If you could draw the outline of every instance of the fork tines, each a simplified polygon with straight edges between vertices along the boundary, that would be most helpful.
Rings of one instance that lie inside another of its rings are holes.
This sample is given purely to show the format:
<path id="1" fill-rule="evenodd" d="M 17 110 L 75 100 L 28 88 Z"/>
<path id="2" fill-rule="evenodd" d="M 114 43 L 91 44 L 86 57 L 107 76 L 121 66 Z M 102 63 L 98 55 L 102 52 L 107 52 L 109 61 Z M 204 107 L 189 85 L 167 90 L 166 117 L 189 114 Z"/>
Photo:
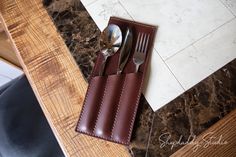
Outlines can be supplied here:
<path id="1" fill-rule="evenodd" d="M 145 59 L 146 54 L 148 46 L 150 34 L 144 33 L 139 33 L 138 36 L 136 44 L 135 49 L 133 60 L 134 63 L 136 67 L 136 73 L 138 70 L 140 65 L 143 64 L 143 63 Z"/>
<path id="2" fill-rule="evenodd" d="M 139 33 L 138 36 L 136 44 L 135 51 L 146 53 L 149 40 L 150 35 L 145 33 Z"/>

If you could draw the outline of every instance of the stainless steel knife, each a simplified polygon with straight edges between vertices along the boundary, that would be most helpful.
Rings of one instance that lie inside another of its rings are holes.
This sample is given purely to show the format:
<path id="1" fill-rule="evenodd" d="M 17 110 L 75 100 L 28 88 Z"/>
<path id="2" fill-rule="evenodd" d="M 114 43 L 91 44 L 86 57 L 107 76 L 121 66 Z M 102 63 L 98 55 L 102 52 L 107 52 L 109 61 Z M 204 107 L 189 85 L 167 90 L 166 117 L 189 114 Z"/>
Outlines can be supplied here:
<path id="1" fill-rule="evenodd" d="M 132 30 L 129 26 L 126 31 L 122 47 L 121 47 L 119 59 L 117 74 L 123 73 L 122 72 L 127 62 L 132 48 L 133 36 Z"/>

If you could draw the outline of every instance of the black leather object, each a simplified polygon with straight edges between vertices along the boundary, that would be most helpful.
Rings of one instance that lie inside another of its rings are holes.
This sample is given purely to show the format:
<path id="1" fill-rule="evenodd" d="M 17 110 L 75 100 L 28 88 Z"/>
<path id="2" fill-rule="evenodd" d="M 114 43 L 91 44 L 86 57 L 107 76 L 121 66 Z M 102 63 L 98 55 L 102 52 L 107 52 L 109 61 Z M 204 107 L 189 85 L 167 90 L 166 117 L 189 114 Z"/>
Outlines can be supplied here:
<path id="1" fill-rule="evenodd" d="M 0 157 L 64 157 L 64 156 L 51 130 L 43 113 L 27 80 L 25 76 L 22 76 L 1 87 L 0 88 Z"/>

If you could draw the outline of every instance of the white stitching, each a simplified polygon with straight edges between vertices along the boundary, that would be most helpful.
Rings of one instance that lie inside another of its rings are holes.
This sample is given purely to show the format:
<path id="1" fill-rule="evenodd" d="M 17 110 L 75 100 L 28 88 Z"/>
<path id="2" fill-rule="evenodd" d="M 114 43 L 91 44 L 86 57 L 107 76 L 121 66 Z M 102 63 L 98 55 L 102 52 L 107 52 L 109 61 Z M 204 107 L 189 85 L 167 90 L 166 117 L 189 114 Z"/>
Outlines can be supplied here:
<path id="1" fill-rule="evenodd" d="M 87 101 L 88 95 L 92 92 L 89 92 L 93 82 L 94 82 L 95 78 L 92 78 L 92 79 L 88 87 L 87 92 L 85 97 L 84 102 L 83 104 L 88 104 L 86 103 Z M 81 123 L 81 120 L 84 114 L 84 110 L 86 106 L 87 105 L 83 105 L 81 112 L 79 120 L 77 124 L 77 128 L 79 128 L 79 124 Z"/>
<path id="2" fill-rule="evenodd" d="M 136 115 L 139 102 L 141 94 L 142 87 L 143 85 L 144 75 L 141 76 L 142 80 L 141 78 L 141 83 L 139 89 L 139 90 L 136 101 L 134 110 L 131 122 L 129 125 L 129 130 L 127 142 L 127 144 L 129 140 L 130 141 L 132 129 L 134 124 L 135 116 Z M 151 32 L 154 33 L 155 31 L 156 30 L 152 30 L 156 28 L 155 26 L 148 25 L 139 23 L 132 21 L 130 21 L 126 20 L 126 21 L 134 24 L 135 25 L 143 26 L 148 27 L 152 29 Z M 126 19 L 120 19 L 116 17 L 110 17 L 116 20 L 117 20 L 124 22 L 122 21 Z M 112 132 L 111 140 L 112 139 L 115 141 L 115 140 L 116 139 L 112 138 L 113 135 L 114 123 L 113 127 Z M 125 86 L 123 86 L 122 91 L 124 87 Z M 118 113 L 118 109 L 119 109 L 118 107 L 117 111 Z"/>
<path id="3" fill-rule="evenodd" d="M 85 108 L 87 105 L 86 106 L 87 102 L 87 99 L 91 92 L 89 92 L 91 87 L 92 85 L 93 87 L 93 82 L 96 80 L 94 79 L 98 77 L 94 77 L 91 79 L 91 83 L 90 81 L 89 86 L 87 90 L 86 96 L 84 100 L 83 106 L 81 112 L 78 123 L 77 122 L 77 127 L 79 130 L 79 125 L 81 122 L 82 116 L 83 118 Z M 100 77 L 102 76 L 97 76 Z"/>
<path id="4" fill-rule="evenodd" d="M 143 86 L 144 74 L 143 76 L 142 74 L 141 79 L 142 77 L 141 82 L 139 89 L 138 95 L 136 100 L 135 107 L 131 122 L 129 125 L 129 129 L 128 138 L 126 142 L 115 140 L 113 137 L 113 131 L 116 124 L 118 113 L 120 107 L 120 103 L 121 101 L 119 98 L 119 102 L 116 114 L 114 123 L 113 124 L 111 137 L 109 138 L 104 137 L 96 135 L 97 134 L 85 132 L 80 130 L 77 130 L 82 133 L 83 133 L 96 137 L 102 138 L 109 141 L 113 141 L 122 144 L 126 144 L 126 146 L 129 142 L 131 137 L 132 126 L 134 125 L 135 116 L 137 111 L 139 101 L 141 94 L 142 84 Z M 123 19 L 124 20 L 128 22 L 133 23 L 135 25 L 143 26 L 148 27 L 152 29 L 156 27 L 155 26 L 147 25 L 148 24 L 143 24 L 132 21 L 130 21 Z M 127 74 L 126 76 L 125 74 L 125 79 L 123 83 L 122 92 L 121 90 L 120 98 L 123 93 L 124 89 L 124 86 Z M 84 112 L 85 105 L 84 105 L 81 112 L 81 116 L 79 117 L 81 118 Z M 121 21 L 123 20 L 116 17 L 111 17 L 112 20 L 112 18 L 119 21 Z M 85 103 L 87 100 L 87 98 L 89 94 L 90 93 L 86 94 Z M 101 105 L 100 107 L 98 116 L 100 115 Z M 97 119 L 96 121 L 95 126 L 94 130 L 95 129 L 97 124 Z M 104 96 L 106 91 L 106 87 L 104 93 L 103 98 Z M 92 79 L 90 83 L 91 84 L 94 79 Z M 91 86 L 89 86 L 88 88 L 88 92 L 89 90 Z M 96 63 L 95 67 L 99 66 Z M 155 30 L 152 30 L 152 32 L 155 32 Z M 80 122 L 81 119 L 79 120 L 79 124 Z M 106 81 L 106 83 L 105 86 L 107 83 Z M 98 120 L 98 117 L 97 118 Z"/>
<path id="5" fill-rule="evenodd" d="M 122 144 L 128 145 L 129 142 L 125 142 L 116 140 L 112 138 L 109 138 L 101 136 L 91 133 L 79 130 L 78 131 L 78 132 L 90 135 L 91 136 L 100 138 L 110 141 Z"/>
<path id="6" fill-rule="evenodd" d="M 129 125 L 130 125 L 128 136 L 128 139 L 126 140 L 130 141 L 131 136 L 132 132 L 132 130 L 134 123 L 135 118 L 137 111 L 138 105 L 139 107 L 139 102 L 141 94 L 142 87 L 143 85 L 143 81 L 146 74 L 146 69 L 144 72 L 141 76 L 141 83 L 139 89 L 138 96 L 136 100 L 135 108 L 133 114 L 131 122 Z M 155 30 L 152 29 L 152 32 L 155 33 Z M 149 26 L 149 27 L 153 28 L 150 26 Z"/>
<path id="7" fill-rule="evenodd" d="M 101 109 L 103 105 L 104 101 L 104 98 L 107 92 L 107 86 L 109 85 L 107 85 L 109 81 L 108 82 L 109 78 L 108 76 L 105 83 L 105 87 L 103 95 L 101 99 L 102 100 L 100 104 L 99 109 L 98 115 L 96 119 L 95 124 L 93 131 L 94 135 L 95 134 L 95 130 L 97 127 L 97 122 L 99 118 L 101 113 Z"/>
<path id="8" fill-rule="evenodd" d="M 132 127 L 134 124 L 135 117 L 137 110 L 137 109 L 139 105 L 139 100 L 141 95 L 141 91 L 143 82 L 144 78 L 143 80 L 144 77 L 142 75 L 141 83 L 139 89 L 138 96 L 136 100 L 134 111 L 131 122 L 129 125 L 128 142 L 129 140 L 130 142 L 132 128 L 134 127 Z M 139 80 L 139 77 L 138 78 Z"/>
<path id="9" fill-rule="evenodd" d="M 92 71 L 91 76 L 93 75 L 98 66 L 98 63 L 96 62 Z M 97 56 L 97 60 L 98 59 L 101 57 L 101 53 L 100 52 Z"/>
<path id="10" fill-rule="evenodd" d="M 123 83 L 121 92 L 119 97 L 119 101 L 116 113 L 114 121 L 112 128 L 111 135 L 111 139 L 115 140 L 114 139 L 114 137 L 112 136 L 114 136 L 113 132 L 117 121 L 117 118 L 120 106 L 121 101 L 121 97 L 123 94 L 124 89 L 125 85 L 124 87 L 126 80 L 126 76 L 125 74 L 124 82 Z"/>

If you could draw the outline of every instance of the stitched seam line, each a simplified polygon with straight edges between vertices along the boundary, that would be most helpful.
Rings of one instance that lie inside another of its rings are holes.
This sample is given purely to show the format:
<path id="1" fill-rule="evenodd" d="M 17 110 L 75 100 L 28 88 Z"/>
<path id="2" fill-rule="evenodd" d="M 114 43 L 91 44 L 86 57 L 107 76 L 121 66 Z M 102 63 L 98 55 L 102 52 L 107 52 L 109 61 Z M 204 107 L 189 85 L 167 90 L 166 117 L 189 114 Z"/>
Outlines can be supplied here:
<path id="1" fill-rule="evenodd" d="M 125 82 L 126 78 L 126 74 L 124 80 L 122 87 L 121 93 L 119 97 L 119 101 L 116 113 L 114 122 L 112 127 L 111 138 L 111 139 L 115 140 L 114 139 L 113 135 L 114 137 L 114 132 L 113 132 L 116 125 L 118 113 L 120 108 L 121 98 L 121 97 L 123 94 L 124 89 L 125 85 L 124 87 L 126 80 Z"/>
<path id="2" fill-rule="evenodd" d="M 95 134 L 95 130 L 97 127 L 97 122 L 99 118 L 101 113 L 101 109 L 104 103 L 104 98 L 107 92 L 107 85 L 109 81 L 108 82 L 109 78 L 108 76 L 105 83 L 105 87 L 103 95 L 101 99 L 102 102 L 100 103 L 98 115 L 96 119 L 95 124 L 93 131 L 94 135 Z"/>
<path id="3" fill-rule="evenodd" d="M 115 122 L 113 124 L 111 138 L 107 138 L 102 136 L 97 135 L 93 133 L 83 131 L 79 130 L 78 131 L 82 133 L 83 133 L 96 137 L 104 139 L 109 141 L 113 141 L 121 144 L 125 144 L 127 145 L 129 140 L 131 136 L 132 125 L 134 121 L 138 105 L 138 100 L 140 99 L 141 91 L 142 87 L 141 89 L 143 83 L 143 79 L 142 79 L 139 91 L 139 94 L 136 100 L 135 108 L 135 112 L 133 114 L 131 122 L 129 125 L 129 127 L 128 140 L 125 142 L 114 139 L 113 136 L 114 135 L 113 132 L 117 119 L 119 109 L 120 105 L 121 99 L 119 101 L 119 102 L 115 118 Z M 121 97 L 123 94 L 126 77 L 125 75 L 125 78 L 122 89 L 122 90 L 120 95 L 120 99 Z M 91 83 L 92 85 L 92 81 L 93 81 L 92 79 Z M 82 113 L 83 115 L 83 112 Z"/>
<path id="4" fill-rule="evenodd" d="M 98 65 L 98 64 L 97 60 L 96 62 L 93 69 L 91 74 L 90 77 L 93 78 L 92 75 L 94 75 L 95 69 L 97 69 Z M 98 58 L 101 57 L 100 54 L 100 52 L 97 56 L 96 60 L 100 59 Z"/>
<path id="5" fill-rule="evenodd" d="M 110 141 L 118 143 L 127 145 L 129 143 L 127 142 L 119 141 L 112 138 L 106 137 L 101 136 L 93 134 L 93 133 L 88 132 L 79 130 L 80 133 L 83 133 L 91 136 L 100 138 Z"/>
<path id="6" fill-rule="evenodd" d="M 84 100 L 84 103 L 82 104 L 84 104 L 82 108 L 79 120 L 77 124 L 77 129 L 79 129 L 79 123 L 81 123 L 81 120 L 84 114 L 84 110 L 87 105 L 84 105 L 88 103 L 87 102 L 88 94 L 89 96 L 91 92 L 89 92 L 93 82 L 94 82 L 94 79 L 92 79 L 87 90 L 86 96 Z"/>
<path id="7" fill-rule="evenodd" d="M 132 127 L 134 123 L 135 117 L 137 111 L 138 103 L 139 105 L 139 100 L 141 95 L 141 91 L 143 82 L 144 78 L 143 80 L 144 77 L 142 77 L 141 83 L 139 89 L 138 95 L 136 100 L 135 107 L 131 122 L 129 125 L 128 142 L 129 141 L 131 137 L 132 129 L 134 127 Z M 139 76 L 138 74 L 137 76 Z"/>
<path id="8" fill-rule="evenodd" d="M 90 133 L 84 131 L 78 130 L 79 132 L 83 133 L 96 137 L 102 138 L 106 140 L 113 141 L 122 144 L 128 144 L 128 142 L 124 142 L 116 140 L 113 137 L 113 131 L 116 123 L 121 100 L 119 100 L 119 102 L 115 118 L 115 122 L 113 124 L 111 138 L 112 139 L 100 136 Z M 132 128 L 134 121 L 137 110 L 138 104 L 138 102 L 140 98 L 142 86 L 143 84 L 144 76 L 142 76 L 141 84 L 139 90 L 138 96 L 136 100 L 135 108 L 135 112 L 133 114 L 129 129 L 128 137 L 128 141 L 130 140 Z M 121 21 L 126 20 L 124 21 L 132 23 L 136 25 L 137 25 L 151 28 L 153 33 L 154 32 L 156 31 L 152 30 L 156 27 L 148 25 L 139 23 L 133 21 L 129 21 L 124 19 L 122 20 L 116 17 L 111 17 L 114 18 L 116 20 Z M 77 129 L 79 124 L 82 116 L 83 116 L 84 112 L 85 104 L 82 108 L 80 119 L 78 124 L 77 125 Z M 124 86 L 125 82 L 126 81 L 124 81 L 122 89 L 120 96 L 120 99 L 123 92 Z M 89 94 L 89 91 L 86 95 L 85 102 L 87 101 L 87 98 Z M 94 79 L 92 79 L 89 85 L 92 84 L 92 83 Z M 88 92 L 89 90 L 91 86 L 89 86 L 88 88 Z M 96 67 L 99 65 L 95 64 L 95 68 Z M 126 80 L 126 74 L 125 76 L 125 80 Z M 100 112 L 100 109 L 99 110 Z"/>

